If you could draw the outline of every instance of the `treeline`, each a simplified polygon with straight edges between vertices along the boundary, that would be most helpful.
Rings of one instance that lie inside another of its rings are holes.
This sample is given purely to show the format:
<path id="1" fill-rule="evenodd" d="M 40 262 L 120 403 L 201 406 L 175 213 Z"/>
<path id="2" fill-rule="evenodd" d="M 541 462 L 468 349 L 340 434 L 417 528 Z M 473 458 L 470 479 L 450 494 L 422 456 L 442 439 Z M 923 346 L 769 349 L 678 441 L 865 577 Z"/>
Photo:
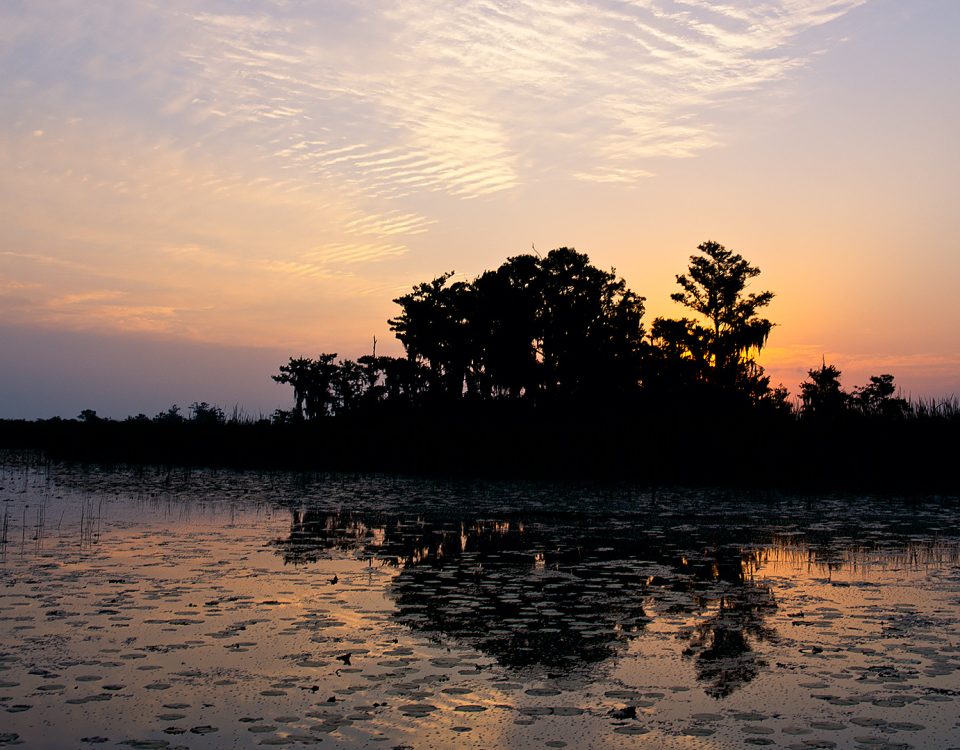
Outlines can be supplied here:
<path id="1" fill-rule="evenodd" d="M 833 419 L 845 413 L 898 419 L 922 412 L 898 395 L 892 374 L 880 374 L 848 394 L 840 387 L 840 371 L 825 362 L 802 383 L 799 402 L 791 403 L 786 387 L 774 387 L 756 360 L 775 324 L 758 314 L 775 297 L 771 291 L 747 292 L 747 283 L 761 271 L 717 242 L 701 243 L 672 298 L 686 308 L 690 316 L 654 319 L 648 333 L 643 322 L 645 299 L 629 289 L 623 279 L 591 265 L 588 257 L 569 248 L 554 249 L 545 256 L 519 255 L 471 281 L 453 281 L 451 272 L 418 286 L 395 301 L 402 311 L 388 323 L 405 348 L 404 358 L 372 355 L 338 360 L 336 353 L 290 359 L 273 379 L 293 386 L 294 408 L 273 414 L 275 422 L 310 421 L 345 414 L 388 412 L 397 407 L 406 409 L 455 408 L 462 403 L 506 404 L 543 413 L 583 405 L 620 409 L 652 401 L 680 411 L 693 402 L 700 413 L 734 407 L 816 419 Z"/>
<path id="2" fill-rule="evenodd" d="M 338 414 L 396 406 L 423 408 L 467 402 L 507 402 L 544 411 L 584 403 L 622 407 L 643 392 L 681 393 L 710 391 L 713 398 L 736 398 L 786 411 L 786 389 L 770 389 L 769 380 L 755 360 L 774 325 L 757 313 L 774 298 L 771 292 L 747 293 L 746 284 L 760 271 L 719 243 L 707 242 L 699 246 L 700 255 L 692 257 L 688 274 L 676 277 L 682 290 L 673 296 L 699 318 L 656 319 L 648 333 L 643 322 L 645 299 L 628 288 L 622 278 L 591 265 L 587 256 L 569 248 L 555 249 L 543 257 L 528 254 L 516 256 L 471 281 L 454 281 L 451 272 L 420 285 L 396 300 L 401 312 L 388 323 L 405 349 L 406 357 L 368 356 L 337 361 L 337 354 L 290 359 L 273 379 L 292 385 L 295 404 L 287 418 L 311 420 Z"/>
<path id="3" fill-rule="evenodd" d="M 540 255 L 521 254 L 468 282 L 444 274 L 396 299 L 400 311 L 388 323 L 404 347 L 405 357 L 370 355 L 351 360 L 330 353 L 289 359 L 272 378 L 293 388 L 293 407 L 251 418 L 204 402 L 115 422 L 86 410 L 75 420 L 0 423 L 0 447 L 30 448 L 56 459 L 290 469 L 388 471 L 506 476 L 615 478 L 657 484 L 868 489 L 907 492 L 960 491 L 960 478 L 952 468 L 960 443 L 960 406 L 955 399 L 938 402 L 908 401 L 898 394 L 892 374 L 881 374 L 848 392 L 841 386 L 839 369 L 825 362 L 810 371 L 794 402 L 782 384 L 774 387 L 757 360 L 775 324 L 761 315 L 775 295 L 747 289 L 760 270 L 715 241 L 700 244 L 672 296 L 685 315 L 644 323 L 644 301 L 615 272 L 594 268 L 586 255 L 565 247 Z"/>

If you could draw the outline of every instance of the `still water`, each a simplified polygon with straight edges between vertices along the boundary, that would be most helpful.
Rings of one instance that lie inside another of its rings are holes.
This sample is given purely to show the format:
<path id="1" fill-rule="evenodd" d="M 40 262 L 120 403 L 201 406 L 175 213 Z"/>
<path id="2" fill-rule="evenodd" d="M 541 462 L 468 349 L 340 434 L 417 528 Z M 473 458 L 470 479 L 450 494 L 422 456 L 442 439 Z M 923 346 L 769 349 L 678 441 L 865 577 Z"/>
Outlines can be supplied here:
<path id="1" fill-rule="evenodd" d="M 955 497 L 908 502 L 845 496 L 793 496 L 544 484 L 443 482 L 378 476 L 98 470 L 56 466 L 31 468 L 7 458 L 0 466 L 0 744 L 42 748 L 216 748 L 311 744 L 349 748 L 713 748 L 764 745 L 792 748 L 960 748 L 960 504 Z"/>

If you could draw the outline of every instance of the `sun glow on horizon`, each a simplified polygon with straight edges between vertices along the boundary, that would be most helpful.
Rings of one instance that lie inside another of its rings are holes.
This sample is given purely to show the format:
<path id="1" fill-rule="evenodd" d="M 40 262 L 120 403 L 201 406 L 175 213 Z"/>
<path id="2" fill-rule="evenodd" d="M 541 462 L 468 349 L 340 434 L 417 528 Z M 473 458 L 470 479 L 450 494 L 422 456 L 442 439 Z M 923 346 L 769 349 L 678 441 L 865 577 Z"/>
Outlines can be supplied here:
<path id="1" fill-rule="evenodd" d="M 880 0 L 818 0 L 714 3 L 700 0 L 513 0 L 499 4 L 438 2 L 255 3 L 110 1 L 97 6 L 66 0 L 47 4 L 11 3 L 0 9 L 0 216 L 0 306 L 5 326 L 23 331 L 115 337 L 118 357 L 125 335 L 206 346 L 365 353 L 373 336 L 399 352 L 386 327 L 397 295 L 450 269 L 468 279 L 530 248 L 577 247 L 601 267 L 615 266 L 633 290 L 647 298 L 647 320 L 674 313 L 668 295 L 698 242 L 715 238 L 763 269 L 757 284 L 778 294 L 768 316 L 778 324 L 760 361 L 790 388 L 825 355 L 852 378 L 889 369 L 910 392 L 945 395 L 960 388 L 960 312 L 953 289 L 960 278 L 959 226 L 949 195 L 960 160 L 950 124 L 960 118 L 960 99 L 946 72 L 960 64 L 955 35 L 960 9 L 929 0 L 902 7 Z"/>

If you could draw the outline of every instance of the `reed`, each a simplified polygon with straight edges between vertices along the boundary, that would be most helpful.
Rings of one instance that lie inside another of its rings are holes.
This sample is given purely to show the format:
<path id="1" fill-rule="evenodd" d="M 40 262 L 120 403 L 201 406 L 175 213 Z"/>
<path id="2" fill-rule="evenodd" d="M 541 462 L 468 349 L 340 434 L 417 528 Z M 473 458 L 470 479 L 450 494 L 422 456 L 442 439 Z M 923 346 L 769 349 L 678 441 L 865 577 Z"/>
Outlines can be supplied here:
<path id="1" fill-rule="evenodd" d="M 909 400 L 910 408 L 908 416 L 915 419 L 928 420 L 955 420 L 960 419 L 960 397 L 953 395 L 948 397 L 938 398 L 918 398 Z"/>

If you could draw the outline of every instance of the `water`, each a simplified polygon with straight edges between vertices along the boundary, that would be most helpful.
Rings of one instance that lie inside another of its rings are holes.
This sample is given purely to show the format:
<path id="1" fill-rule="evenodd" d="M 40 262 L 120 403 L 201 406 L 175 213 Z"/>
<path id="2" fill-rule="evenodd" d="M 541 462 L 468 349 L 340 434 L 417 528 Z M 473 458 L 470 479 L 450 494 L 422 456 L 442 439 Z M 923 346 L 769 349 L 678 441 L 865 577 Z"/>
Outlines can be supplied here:
<path id="1" fill-rule="evenodd" d="M 528 484 L 437 482 L 387 477 L 81 470 L 58 466 L 34 469 L 7 460 L 0 473 L 0 746 L 209 748 L 320 744 L 327 747 L 717 748 L 768 745 L 779 747 L 960 748 L 960 508 L 955 498 L 911 503 L 863 497 L 793 497 Z"/>

